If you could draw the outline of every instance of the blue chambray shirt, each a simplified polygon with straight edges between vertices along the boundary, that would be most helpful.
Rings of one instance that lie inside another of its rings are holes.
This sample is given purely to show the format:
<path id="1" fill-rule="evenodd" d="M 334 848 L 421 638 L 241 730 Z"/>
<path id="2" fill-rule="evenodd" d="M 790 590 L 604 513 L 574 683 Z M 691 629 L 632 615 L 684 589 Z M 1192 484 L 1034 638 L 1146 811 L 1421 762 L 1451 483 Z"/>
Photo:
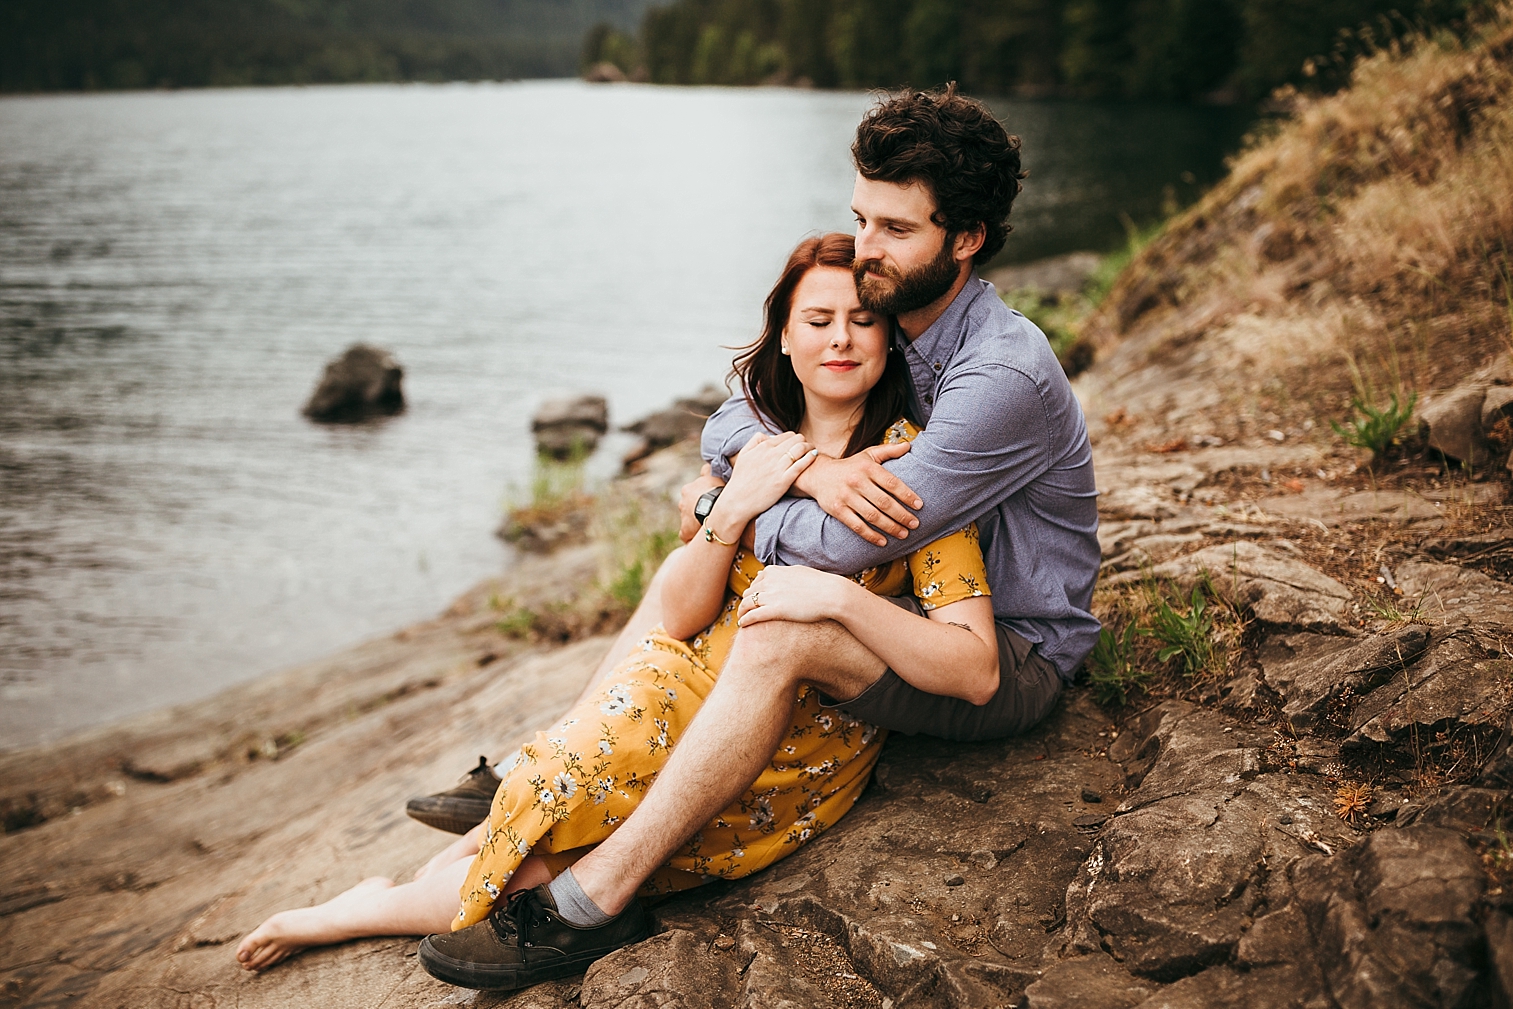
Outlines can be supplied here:
<path id="1" fill-rule="evenodd" d="M 885 465 L 923 499 L 919 528 L 881 548 L 870 544 L 807 498 L 785 497 L 756 520 L 756 555 L 765 564 L 805 565 L 844 575 L 892 560 L 977 520 L 996 620 L 1027 639 L 1069 682 L 1096 641 L 1101 626 L 1089 610 L 1100 561 L 1097 507 L 1091 450 L 1082 410 L 1045 336 L 1034 324 L 1002 303 L 991 284 L 974 275 L 941 316 L 912 343 L 898 330 L 893 336 L 909 362 L 917 415 L 926 425 L 908 454 Z M 753 413 L 742 395 L 736 394 L 705 423 L 701 452 L 718 477 L 729 478 L 729 461 L 756 432 L 774 430 Z"/>

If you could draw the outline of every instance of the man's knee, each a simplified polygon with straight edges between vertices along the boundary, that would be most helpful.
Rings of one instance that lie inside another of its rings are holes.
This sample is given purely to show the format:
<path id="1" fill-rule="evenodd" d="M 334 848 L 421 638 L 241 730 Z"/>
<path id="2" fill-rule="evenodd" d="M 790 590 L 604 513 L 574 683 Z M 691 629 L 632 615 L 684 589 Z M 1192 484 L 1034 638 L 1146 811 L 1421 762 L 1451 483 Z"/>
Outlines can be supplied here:
<path id="1" fill-rule="evenodd" d="M 737 636 L 737 644 L 747 657 L 760 659 L 769 666 L 803 665 L 817 655 L 833 651 L 842 638 L 850 639 L 849 633 L 837 622 L 828 620 L 814 623 L 804 623 L 781 620 L 768 620 L 742 627 Z"/>
<path id="2" fill-rule="evenodd" d="M 829 620 L 812 623 L 771 620 L 742 627 L 738 633 L 732 659 L 722 677 L 733 671 L 790 688 L 802 682 L 816 683 L 823 688 L 837 688 L 850 693 L 867 685 L 882 675 L 887 666 L 849 633 L 841 624 Z"/>

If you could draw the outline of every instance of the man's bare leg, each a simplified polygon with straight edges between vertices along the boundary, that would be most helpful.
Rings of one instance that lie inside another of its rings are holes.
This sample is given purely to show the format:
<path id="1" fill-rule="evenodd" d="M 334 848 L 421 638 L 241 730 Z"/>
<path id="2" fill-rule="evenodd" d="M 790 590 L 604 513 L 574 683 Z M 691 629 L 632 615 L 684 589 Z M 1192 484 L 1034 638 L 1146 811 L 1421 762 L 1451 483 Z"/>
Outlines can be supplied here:
<path id="1" fill-rule="evenodd" d="M 855 697 L 882 676 L 887 666 L 836 622 L 811 624 L 767 621 L 741 629 L 716 684 L 635 812 L 606 840 L 574 865 L 572 872 L 583 892 L 608 915 L 618 914 L 628 904 L 644 880 L 671 857 L 683 843 L 752 784 L 772 759 L 789 725 L 799 683 L 811 682 L 838 699 Z"/>
<path id="2" fill-rule="evenodd" d="M 639 604 L 607 652 L 575 703 L 580 702 L 591 694 L 629 652 L 636 642 L 643 638 L 650 629 L 662 622 L 661 592 L 664 572 L 669 568 L 665 559 L 652 577 Z M 668 559 L 677 553 L 674 549 Z"/>

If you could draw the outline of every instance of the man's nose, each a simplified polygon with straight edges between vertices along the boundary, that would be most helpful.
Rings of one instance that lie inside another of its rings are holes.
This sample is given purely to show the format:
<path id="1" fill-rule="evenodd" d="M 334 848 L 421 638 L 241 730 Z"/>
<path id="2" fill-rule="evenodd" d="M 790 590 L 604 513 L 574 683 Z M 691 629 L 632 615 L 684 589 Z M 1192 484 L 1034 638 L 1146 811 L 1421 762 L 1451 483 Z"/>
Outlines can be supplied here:
<path id="1" fill-rule="evenodd" d="M 881 259 L 881 254 L 878 245 L 875 230 L 862 223 L 858 223 L 855 238 L 855 252 L 857 260 Z"/>

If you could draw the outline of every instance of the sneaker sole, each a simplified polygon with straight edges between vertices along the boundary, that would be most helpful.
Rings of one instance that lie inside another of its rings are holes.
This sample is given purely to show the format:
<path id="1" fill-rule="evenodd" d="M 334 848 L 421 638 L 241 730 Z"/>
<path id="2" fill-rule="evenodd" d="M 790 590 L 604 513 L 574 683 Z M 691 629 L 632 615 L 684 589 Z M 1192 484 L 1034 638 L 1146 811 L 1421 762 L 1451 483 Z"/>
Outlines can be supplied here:
<path id="1" fill-rule="evenodd" d="M 491 800 L 467 800 L 453 799 L 435 801 L 427 799 L 410 800 L 406 807 L 406 815 L 428 826 L 454 834 L 464 834 L 488 818 L 491 810 Z"/>
<path id="2" fill-rule="evenodd" d="M 622 945 L 563 957 L 559 960 L 533 967 L 497 966 L 458 961 L 435 950 L 428 937 L 419 944 L 418 957 L 425 971 L 439 980 L 463 988 L 490 991 L 513 991 L 546 981 L 582 974 L 596 961 L 639 940 L 632 940 Z"/>

